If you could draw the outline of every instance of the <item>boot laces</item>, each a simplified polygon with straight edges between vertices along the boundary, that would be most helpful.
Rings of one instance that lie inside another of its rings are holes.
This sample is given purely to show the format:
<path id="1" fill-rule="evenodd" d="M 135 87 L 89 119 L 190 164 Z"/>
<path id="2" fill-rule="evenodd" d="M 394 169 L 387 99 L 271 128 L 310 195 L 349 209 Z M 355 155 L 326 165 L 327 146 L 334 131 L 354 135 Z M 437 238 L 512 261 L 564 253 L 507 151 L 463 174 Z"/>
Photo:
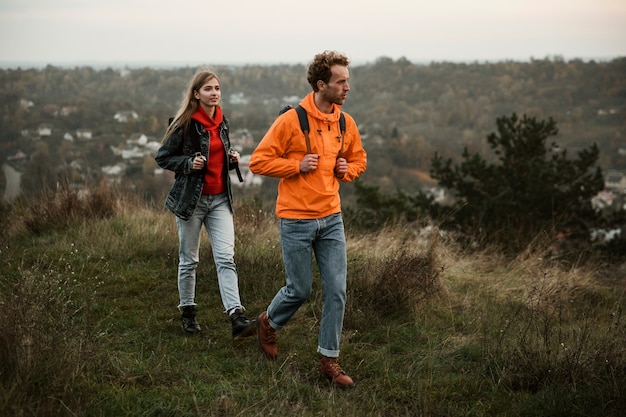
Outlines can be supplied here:
<path id="1" fill-rule="evenodd" d="M 269 344 L 275 344 L 277 339 L 276 336 L 276 330 L 268 326 L 268 329 L 264 336 L 265 342 Z"/>
<path id="2" fill-rule="evenodd" d="M 336 376 L 336 375 L 345 374 L 341 367 L 338 363 L 336 359 L 330 359 L 328 363 L 328 367 L 332 374 Z"/>

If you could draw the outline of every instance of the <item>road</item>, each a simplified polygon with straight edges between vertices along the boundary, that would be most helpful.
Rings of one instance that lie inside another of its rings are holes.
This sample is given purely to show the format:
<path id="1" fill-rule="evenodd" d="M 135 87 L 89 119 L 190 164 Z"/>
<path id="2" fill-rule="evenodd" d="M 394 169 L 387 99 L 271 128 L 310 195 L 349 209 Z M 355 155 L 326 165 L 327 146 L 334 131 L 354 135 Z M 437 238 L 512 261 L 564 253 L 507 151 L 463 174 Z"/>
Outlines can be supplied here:
<path id="1" fill-rule="evenodd" d="M 8 164 L 4 163 L 2 167 L 6 180 L 6 186 L 3 197 L 3 201 L 10 203 L 21 193 L 20 187 L 21 177 L 22 173 L 16 170 Z"/>

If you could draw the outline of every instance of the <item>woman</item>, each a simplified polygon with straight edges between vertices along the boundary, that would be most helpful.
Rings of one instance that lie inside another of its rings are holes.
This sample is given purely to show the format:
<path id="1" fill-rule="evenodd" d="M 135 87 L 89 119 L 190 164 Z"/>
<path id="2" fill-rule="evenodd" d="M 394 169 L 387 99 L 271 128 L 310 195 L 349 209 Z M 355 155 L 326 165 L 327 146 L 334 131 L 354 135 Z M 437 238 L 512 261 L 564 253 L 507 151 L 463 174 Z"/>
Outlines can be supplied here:
<path id="1" fill-rule="evenodd" d="M 195 289 L 196 285 L 196 270 L 199 260 L 200 233 L 203 224 L 210 237 L 222 302 L 232 322 L 232 336 L 235 341 L 254 335 L 256 331 L 255 322 L 248 320 L 244 314 L 245 309 L 241 304 L 238 285 L 238 277 L 234 260 L 234 232 L 232 194 L 229 173 L 229 169 L 238 169 L 239 153 L 231 149 L 227 121 L 220 106 L 221 91 L 218 77 L 211 70 L 201 68 L 194 75 L 185 91 L 179 110 L 166 131 L 162 144 L 155 158 L 159 166 L 175 172 L 175 180 L 164 205 L 175 214 L 179 238 L 179 255 L 178 274 L 179 308 L 182 314 L 182 329 L 189 334 L 196 334 L 202 330 L 196 319 Z"/>

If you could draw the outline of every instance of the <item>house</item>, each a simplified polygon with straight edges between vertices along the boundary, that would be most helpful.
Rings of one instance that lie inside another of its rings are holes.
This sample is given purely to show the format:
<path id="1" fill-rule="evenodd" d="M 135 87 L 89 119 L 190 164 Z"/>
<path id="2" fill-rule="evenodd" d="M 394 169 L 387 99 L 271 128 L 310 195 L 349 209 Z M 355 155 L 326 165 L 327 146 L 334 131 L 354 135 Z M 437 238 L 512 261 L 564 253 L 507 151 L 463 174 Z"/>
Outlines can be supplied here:
<path id="1" fill-rule="evenodd" d="M 139 119 L 139 115 L 134 111 L 131 110 L 127 111 L 119 111 L 114 115 L 114 119 L 118 121 L 120 123 L 127 123 L 131 121 L 134 121 Z"/>
<path id="2" fill-rule="evenodd" d="M 43 124 L 39 126 L 37 131 L 39 136 L 42 137 L 47 137 L 51 136 L 52 132 L 52 126 Z"/>
<path id="3" fill-rule="evenodd" d="M 626 175 L 619 171 L 615 170 L 611 170 L 606 172 L 605 179 L 605 189 L 613 191 L 622 194 L 626 194 Z"/>
<path id="4" fill-rule="evenodd" d="M 143 146 L 147 144 L 148 142 L 148 138 L 145 134 L 141 133 L 135 133 L 130 136 L 130 138 L 125 142 L 129 145 L 136 145 Z"/>
<path id="5" fill-rule="evenodd" d="M 76 132 L 76 137 L 79 139 L 85 140 L 89 140 L 92 139 L 92 132 L 90 129 L 86 129 L 84 128 L 82 129 L 77 129 Z"/>
<path id="6" fill-rule="evenodd" d="M 244 93 L 240 92 L 232 94 L 231 94 L 229 98 L 229 103 L 233 105 L 244 105 L 249 103 L 250 99 L 245 97 Z"/>
<path id="7" fill-rule="evenodd" d="M 294 95 L 290 96 L 283 96 L 281 100 L 281 103 L 284 105 L 294 105 L 299 104 L 302 99 L 301 97 Z"/>
<path id="8" fill-rule="evenodd" d="M 77 106 L 63 106 L 62 108 L 61 106 L 60 113 L 59 111 L 60 116 L 66 117 L 78 111 L 78 110 Z"/>
<path id="9" fill-rule="evenodd" d="M 239 163 L 239 167 L 244 181 L 243 183 L 239 182 L 236 174 L 234 171 L 228 172 L 231 178 L 231 182 L 233 186 L 239 187 L 260 186 L 263 182 L 263 177 L 252 173 L 249 168 L 249 162 L 252 155 L 242 155 Z"/>
<path id="10" fill-rule="evenodd" d="M 20 105 L 23 109 L 27 111 L 34 107 L 34 103 L 32 101 L 25 99 L 20 99 Z"/>
<path id="11" fill-rule="evenodd" d="M 125 160 L 129 160 L 129 162 L 137 162 L 146 157 L 153 157 L 157 152 L 161 144 L 152 138 L 149 137 L 144 134 L 136 133 L 131 135 L 129 139 L 126 140 L 126 144 L 123 148 L 111 147 L 112 151 L 116 156 L 120 156 Z"/>
<path id="12" fill-rule="evenodd" d="M 7 161 L 12 162 L 28 160 L 28 155 L 26 155 L 23 151 L 19 150 L 13 155 L 11 155 L 7 157 Z"/>
<path id="13" fill-rule="evenodd" d="M 106 175 L 112 177 L 117 177 L 121 175 L 124 171 L 126 167 L 122 164 L 115 164 L 117 165 L 109 166 L 109 165 L 101 167 L 101 171 Z"/>
<path id="14" fill-rule="evenodd" d="M 238 129 L 230 133 L 230 137 L 232 146 L 236 149 L 240 150 L 246 147 L 250 147 L 254 145 L 254 139 L 252 135 L 248 129 L 244 128 L 242 129 Z"/>
<path id="15" fill-rule="evenodd" d="M 106 182 L 109 186 L 120 185 L 122 176 L 126 169 L 126 165 L 122 163 L 118 163 L 118 164 L 110 166 L 105 166 L 101 167 L 101 171 L 102 171 L 106 178 Z"/>
<path id="16" fill-rule="evenodd" d="M 6 159 L 7 164 L 20 173 L 25 171 L 27 167 L 29 160 L 29 156 L 19 149 L 15 154 L 8 156 Z"/>
<path id="17" fill-rule="evenodd" d="M 53 116 L 58 116 L 59 112 L 59 106 L 56 104 L 45 104 L 43 108 L 44 112 Z"/>
<path id="18" fill-rule="evenodd" d="M 161 143 L 156 141 L 149 141 L 149 142 L 145 144 L 144 148 L 152 155 L 156 155 L 156 154 L 161 146 Z"/>
<path id="19" fill-rule="evenodd" d="M 34 130 L 24 129 L 20 131 L 21 137 L 35 139 L 33 138 L 38 137 L 37 133 Z"/>
<path id="20" fill-rule="evenodd" d="M 122 152 L 122 158 L 125 160 L 142 159 L 145 155 L 145 151 L 140 148 L 136 146 L 129 149 L 123 149 Z"/>

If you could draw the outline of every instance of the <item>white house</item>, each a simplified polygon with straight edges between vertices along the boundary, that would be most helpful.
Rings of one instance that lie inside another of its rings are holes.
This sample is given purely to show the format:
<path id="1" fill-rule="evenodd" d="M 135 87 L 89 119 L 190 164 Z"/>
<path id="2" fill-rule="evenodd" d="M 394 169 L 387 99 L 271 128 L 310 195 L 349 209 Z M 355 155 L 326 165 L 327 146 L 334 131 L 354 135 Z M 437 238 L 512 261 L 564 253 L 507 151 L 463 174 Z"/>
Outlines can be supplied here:
<path id="1" fill-rule="evenodd" d="M 611 170 L 606 172 L 605 179 L 605 188 L 622 194 L 626 193 L 626 175 L 619 171 L 615 170 Z"/>
<path id="2" fill-rule="evenodd" d="M 118 121 L 120 123 L 126 123 L 132 120 L 139 120 L 139 115 L 134 111 L 130 110 L 128 111 L 119 111 L 114 115 L 114 119 Z"/>
<path id="3" fill-rule="evenodd" d="M 89 140 L 92 139 L 92 132 L 90 129 L 86 129 L 82 128 L 84 129 L 77 129 L 76 132 L 76 137 L 79 139 L 85 140 Z"/>
<path id="4" fill-rule="evenodd" d="M 145 134 L 141 133 L 135 133 L 130 136 L 130 138 L 125 142 L 130 145 L 134 145 L 145 146 L 148 142 L 148 138 Z"/>
<path id="5" fill-rule="evenodd" d="M 49 125 L 40 125 L 38 128 L 38 135 L 41 137 L 47 137 L 51 136 L 52 132 L 52 127 Z"/>

